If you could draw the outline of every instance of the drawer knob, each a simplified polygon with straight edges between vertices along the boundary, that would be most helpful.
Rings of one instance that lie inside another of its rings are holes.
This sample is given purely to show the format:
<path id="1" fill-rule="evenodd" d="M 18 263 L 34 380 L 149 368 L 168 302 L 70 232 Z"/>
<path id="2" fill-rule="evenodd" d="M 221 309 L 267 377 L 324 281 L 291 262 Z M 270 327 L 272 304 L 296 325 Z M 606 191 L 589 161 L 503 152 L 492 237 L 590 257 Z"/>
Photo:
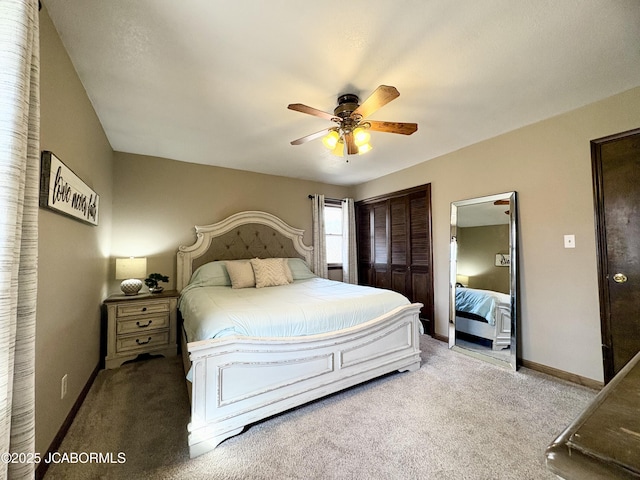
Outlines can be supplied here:
<path id="1" fill-rule="evenodd" d="M 147 337 L 149 338 L 145 341 L 141 341 L 138 339 L 136 339 L 136 343 L 139 345 L 143 345 L 147 344 L 151 341 L 151 337 Z"/>
<path id="2" fill-rule="evenodd" d="M 142 310 L 143 312 L 147 311 L 147 307 L 143 307 Z"/>
<path id="3" fill-rule="evenodd" d="M 140 324 L 139 320 L 138 322 L 137 320 L 136 325 L 140 328 L 145 328 L 151 325 L 152 321 L 153 320 L 149 320 L 146 324 Z"/>

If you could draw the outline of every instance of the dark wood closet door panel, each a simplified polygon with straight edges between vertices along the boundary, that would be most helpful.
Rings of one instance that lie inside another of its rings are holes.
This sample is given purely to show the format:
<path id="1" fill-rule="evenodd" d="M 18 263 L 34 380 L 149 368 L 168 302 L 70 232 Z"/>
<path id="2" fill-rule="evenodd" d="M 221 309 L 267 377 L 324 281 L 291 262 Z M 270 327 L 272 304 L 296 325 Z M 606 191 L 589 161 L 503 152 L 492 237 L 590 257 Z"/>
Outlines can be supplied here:
<path id="1" fill-rule="evenodd" d="M 414 301 L 410 283 L 410 279 L 407 270 L 403 269 L 401 270 L 391 270 L 391 276 L 392 282 L 391 289 L 406 296 L 410 301 Z"/>
<path id="2" fill-rule="evenodd" d="M 390 204 L 391 248 L 391 265 L 397 265 L 406 266 L 409 247 L 410 234 L 408 226 L 408 213 L 406 198 L 400 198 L 398 199 L 391 199 Z"/>
<path id="3" fill-rule="evenodd" d="M 390 273 L 386 265 L 374 265 L 373 272 L 374 270 L 374 279 L 373 286 L 380 288 L 391 289 L 391 284 Z"/>
<path id="4" fill-rule="evenodd" d="M 413 270 L 411 272 L 411 293 L 412 301 L 422 303 L 423 307 L 421 310 L 421 314 L 422 318 L 430 318 L 429 313 L 433 311 L 433 296 L 431 286 L 431 275 L 429 271 L 425 271 L 421 272 Z"/>
<path id="5" fill-rule="evenodd" d="M 372 218 L 372 209 L 367 205 L 356 209 L 356 233 L 358 264 L 358 276 L 360 284 L 373 286 L 375 284 L 374 275 L 374 271 L 372 267 L 372 260 L 373 256 L 372 251 L 373 227 Z"/>
<path id="6" fill-rule="evenodd" d="M 410 200 L 411 232 L 410 240 L 411 242 L 411 266 L 430 266 L 431 262 L 431 241 L 429 229 L 429 215 L 426 191 L 422 194 L 413 196 Z"/>
<path id="7" fill-rule="evenodd" d="M 369 206 L 364 206 L 356 210 L 356 220 L 357 224 L 356 229 L 356 234 L 358 249 L 357 247 L 358 263 L 370 265 L 372 257 L 372 234 L 371 211 Z"/>
<path id="8" fill-rule="evenodd" d="M 374 229 L 373 234 L 373 264 L 386 264 L 388 261 L 388 250 L 389 246 L 388 239 L 388 206 L 386 201 L 378 204 L 373 205 L 373 225 Z"/>

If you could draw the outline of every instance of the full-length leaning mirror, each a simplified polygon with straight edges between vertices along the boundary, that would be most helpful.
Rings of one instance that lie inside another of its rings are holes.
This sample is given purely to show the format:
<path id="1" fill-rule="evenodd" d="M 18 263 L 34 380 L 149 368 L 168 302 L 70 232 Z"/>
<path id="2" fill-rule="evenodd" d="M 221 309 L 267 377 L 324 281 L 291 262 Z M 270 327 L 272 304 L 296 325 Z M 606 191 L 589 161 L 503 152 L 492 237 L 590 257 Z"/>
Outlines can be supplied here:
<path id="1" fill-rule="evenodd" d="M 517 226 L 516 191 L 453 202 L 451 208 L 450 304 L 449 345 L 456 350 L 515 370 L 517 366 L 516 316 L 517 288 Z"/>

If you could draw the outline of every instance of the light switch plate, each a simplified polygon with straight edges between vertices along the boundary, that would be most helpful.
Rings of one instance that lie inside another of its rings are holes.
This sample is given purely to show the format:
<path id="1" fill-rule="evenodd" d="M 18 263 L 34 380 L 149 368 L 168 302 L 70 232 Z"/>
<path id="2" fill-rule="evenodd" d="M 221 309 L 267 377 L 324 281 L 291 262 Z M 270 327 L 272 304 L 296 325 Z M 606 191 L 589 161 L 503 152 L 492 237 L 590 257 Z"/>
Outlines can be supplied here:
<path id="1" fill-rule="evenodd" d="M 575 248 L 575 235 L 571 235 L 573 234 L 569 235 L 564 235 L 564 247 L 567 248 Z"/>

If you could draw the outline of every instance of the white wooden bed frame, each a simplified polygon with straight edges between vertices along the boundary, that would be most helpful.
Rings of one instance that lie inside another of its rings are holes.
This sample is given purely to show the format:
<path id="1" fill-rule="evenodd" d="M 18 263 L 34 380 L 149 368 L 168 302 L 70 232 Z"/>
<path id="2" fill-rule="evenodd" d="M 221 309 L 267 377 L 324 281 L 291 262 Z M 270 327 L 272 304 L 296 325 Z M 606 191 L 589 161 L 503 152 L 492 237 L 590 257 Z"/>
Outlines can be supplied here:
<path id="1" fill-rule="evenodd" d="M 420 368 L 419 331 L 419 312 L 422 305 L 414 302 L 358 326 L 330 333 L 309 336 L 277 338 L 233 337 L 186 343 L 183 336 L 183 353 L 185 361 L 185 372 L 192 367 L 191 398 L 191 421 L 188 426 L 190 457 L 194 457 L 211 450 L 224 440 L 239 433 L 249 424 L 316 399 L 393 371 L 413 371 Z M 177 288 L 179 292 L 189 283 L 195 260 L 206 255 L 215 239 L 233 230 L 256 224 L 269 227 L 291 241 L 295 251 L 311 265 L 312 248 L 303 244 L 303 231 L 292 227 L 273 215 L 264 212 L 249 211 L 236 214 L 220 222 L 205 226 L 195 226 L 197 240 L 192 246 L 180 246 L 177 256 Z"/>
<path id="2" fill-rule="evenodd" d="M 492 341 L 492 350 L 497 351 L 509 347 L 511 343 L 511 309 L 510 305 L 498 305 L 496 313 L 495 325 L 455 315 L 455 329 L 459 331 Z"/>

